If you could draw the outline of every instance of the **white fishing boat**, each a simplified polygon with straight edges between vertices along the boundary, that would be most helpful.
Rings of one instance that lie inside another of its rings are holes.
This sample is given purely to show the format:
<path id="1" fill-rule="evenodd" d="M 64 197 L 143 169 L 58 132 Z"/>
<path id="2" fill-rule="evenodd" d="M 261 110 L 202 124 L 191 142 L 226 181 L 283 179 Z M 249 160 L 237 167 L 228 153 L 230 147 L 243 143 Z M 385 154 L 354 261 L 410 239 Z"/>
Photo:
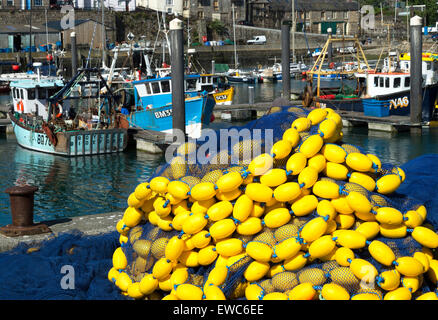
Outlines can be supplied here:
<path id="1" fill-rule="evenodd" d="M 81 70 L 66 86 L 61 79 L 47 79 L 38 77 L 34 79 L 24 79 L 10 82 L 13 105 L 9 111 L 9 115 L 18 144 L 23 147 L 31 150 L 65 156 L 91 155 L 124 151 L 127 145 L 127 129 L 114 109 L 113 98 L 110 88 L 106 87 L 107 93 L 103 95 L 99 94 L 101 86 L 106 86 L 106 81 L 101 77 L 99 82 L 81 82 L 88 71 L 98 72 L 97 69 Z"/>

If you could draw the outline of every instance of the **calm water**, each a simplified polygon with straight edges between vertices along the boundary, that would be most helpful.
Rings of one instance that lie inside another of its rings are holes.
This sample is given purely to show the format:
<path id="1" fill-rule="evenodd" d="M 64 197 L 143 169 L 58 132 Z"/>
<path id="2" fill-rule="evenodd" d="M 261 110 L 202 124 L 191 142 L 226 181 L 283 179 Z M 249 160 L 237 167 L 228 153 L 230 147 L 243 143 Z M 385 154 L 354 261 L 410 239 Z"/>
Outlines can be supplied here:
<path id="1" fill-rule="evenodd" d="M 9 196 L 3 192 L 6 188 L 16 185 L 29 184 L 38 186 L 39 190 L 35 195 L 34 221 L 38 221 L 123 210 L 126 206 L 126 200 L 129 195 L 139 183 L 145 181 L 164 160 L 162 156 L 152 155 L 138 151 L 130 146 L 124 153 L 80 158 L 68 158 L 29 151 L 18 146 L 14 136 L 0 136 L 0 226 L 11 223 L 9 203 Z M 411 135 L 407 133 L 394 134 L 370 131 L 360 128 L 356 128 L 350 131 L 344 130 L 344 141 L 364 148 L 369 152 L 377 155 L 385 162 L 400 165 L 423 154 L 432 153 L 438 153 L 438 129 L 423 130 L 423 135 Z M 255 97 L 260 101 L 271 101 L 281 94 L 281 84 L 256 85 L 260 93 Z M 239 124 L 231 123 L 221 123 L 216 121 L 210 126 L 215 129 Z M 237 89 L 243 92 L 248 89 L 242 86 Z"/>

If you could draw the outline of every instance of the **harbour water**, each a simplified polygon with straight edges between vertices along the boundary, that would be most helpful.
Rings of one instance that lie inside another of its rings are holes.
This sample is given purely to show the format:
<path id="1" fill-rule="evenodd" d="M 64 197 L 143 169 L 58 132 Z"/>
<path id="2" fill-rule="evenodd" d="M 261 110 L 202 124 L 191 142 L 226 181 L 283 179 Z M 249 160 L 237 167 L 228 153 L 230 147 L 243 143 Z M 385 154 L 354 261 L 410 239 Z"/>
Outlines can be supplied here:
<path id="1" fill-rule="evenodd" d="M 0 139 L 0 226 L 11 223 L 9 203 L 9 196 L 3 191 L 9 187 L 22 184 L 36 185 L 39 189 L 35 195 L 34 221 L 40 221 L 124 210 L 126 206 L 126 199 L 138 184 L 148 179 L 157 167 L 164 162 L 164 157 L 160 155 L 153 155 L 138 151 L 131 145 L 124 153 L 86 157 L 68 158 L 30 151 L 18 146 L 13 135 L 6 136 L 2 135 Z M 351 130 L 344 129 L 344 142 L 363 147 L 367 152 L 375 154 L 380 157 L 382 161 L 397 165 L 401 165 L 423 154 L 438 153 L 438 128 L 423 129 L 423 135 L 412 135 L 408 132 L 393 134 L 383 132 L 369 131 L 365 128 L 356 128 Z M 281 95 L 281 84 L 257 84 L 256 101 L 271 101 Z M 210 126 L 214 129 L 223 128 L 240 124 L 215 120 Z M 242 94 L 236 98 L 243 101 L 246 87 L 241 86 L 236 91 Z"/>

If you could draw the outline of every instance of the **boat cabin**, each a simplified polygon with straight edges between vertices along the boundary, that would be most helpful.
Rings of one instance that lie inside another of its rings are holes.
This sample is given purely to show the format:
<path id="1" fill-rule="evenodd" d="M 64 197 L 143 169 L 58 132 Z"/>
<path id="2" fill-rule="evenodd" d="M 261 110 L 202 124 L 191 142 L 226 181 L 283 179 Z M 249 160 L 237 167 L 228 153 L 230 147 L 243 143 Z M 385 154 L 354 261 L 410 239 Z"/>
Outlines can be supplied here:
<path id="1" fill-rule="evenodd" d="M 376 73 L 374 74 L 368 74 L 367 89 L 367 95 L 372 97 L 381 95 L 385 95 L 400 92 L 405 91 L 410 89 L 410 73 Z"/>
<path id="2" fill-rule="evenodd" d="M 425 85 L 429 85 L 434 84 L 438 82 L 438 57 L 434 55 L 425 53 L 422 58 L 422 75 L 425 80 Z M 401 53 L 400 56 L 400 69 L 404 72 L 410 72 L 410 53 Z"/>
<path id="3" fill-rule="evenodd" d="M 49 115 L 48 104 L 48 98 L 61 89 L 64 85 L 63 81 L 58 79 L 57 80 L 51 79 L 23 79 L 25 80 L 13 81 L 10 84 L 13 107 L 14 112 L 26 114 L 30 114 L 41 117 L 45 120 L 47 120 Z"/>

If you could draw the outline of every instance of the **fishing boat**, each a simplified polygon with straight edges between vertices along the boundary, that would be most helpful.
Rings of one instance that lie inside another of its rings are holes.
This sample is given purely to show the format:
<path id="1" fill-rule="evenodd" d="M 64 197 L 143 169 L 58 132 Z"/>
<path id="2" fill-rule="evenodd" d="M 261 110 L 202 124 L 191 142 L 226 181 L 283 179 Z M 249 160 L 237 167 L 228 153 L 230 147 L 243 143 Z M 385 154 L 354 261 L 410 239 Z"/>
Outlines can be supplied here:
<path id="1" fill-rule="evenodd" d="M 65 84 L 62 80 L 49 78 L 24 79 L 10 82 L 13 105 L 9 111 L 9 115 L 18 144 L 23 147 L 31 150 L 63 156 L 76 156 L 93 155 L 117 152 L 121 152 L 126 148 L 128 139 L 127 128 L 123 128 L 123 124 L 115 110 L 114 98 L 111 91 L 101 76 L 99 82 L 82 81 L 87 73 L 99 73 L 98 69 L 85 69 L 78 72 L 69 83 Z M 103 87 L 106 91 L 105 95 L 100 92 Z"/>
<path id="2" fill-rule="evenodd" d="M 408 54 L 401 54 L 396 62 L 388 58 L 384 59 L 384 64 L 381 70 L 369 70 L 365 72 L 359 72 L 355 73 L 357 80 L 357 87 L 355 95 L 346 98 L 341 96 L 329 97 L 320 97 L 316 99 L 321 107 L 329 107 L 340 110 L 363 112 L 367 115 L 380 117 L 393 115 L 406 116 L 410 116 L 410 58 Z M 424 80 L 422 87 L 422 119 L 426 124 L 436 117 L 436 107 L 438 103 L 438 57 L 432 56 L 423 56 L 422 67 L 422 75 Z"/>
<path id="3" fill-rule="evenodd" d="M 131 82 L 134 88 L 134 105 L 124 111 L 126 119 L 132 128 L 143 129 L 172 133 L 173 128 L 172 115 L 172 88 L 171 77 L 163 77 L 140 80 Z M 216 102 L 207 90 L 200 92 L 199 87 L 201 75 L 185 75 L 185 86 L 184 90 L 186 95 L 185 102 L 185 110 L 186 132 L 190 138 L 200 138 L 202 127 L 209 124 L 212 116 L 212 112 Z"/>
<path id="4" fill-rule="evenodd" d="M 239 69 L 231 69 L 227 72 L 226 76 L 228 81 L 232 83 L 237 83 L 254 84 L 258 82 L 257 77 L 250 72 L 246 72 Z"/>

